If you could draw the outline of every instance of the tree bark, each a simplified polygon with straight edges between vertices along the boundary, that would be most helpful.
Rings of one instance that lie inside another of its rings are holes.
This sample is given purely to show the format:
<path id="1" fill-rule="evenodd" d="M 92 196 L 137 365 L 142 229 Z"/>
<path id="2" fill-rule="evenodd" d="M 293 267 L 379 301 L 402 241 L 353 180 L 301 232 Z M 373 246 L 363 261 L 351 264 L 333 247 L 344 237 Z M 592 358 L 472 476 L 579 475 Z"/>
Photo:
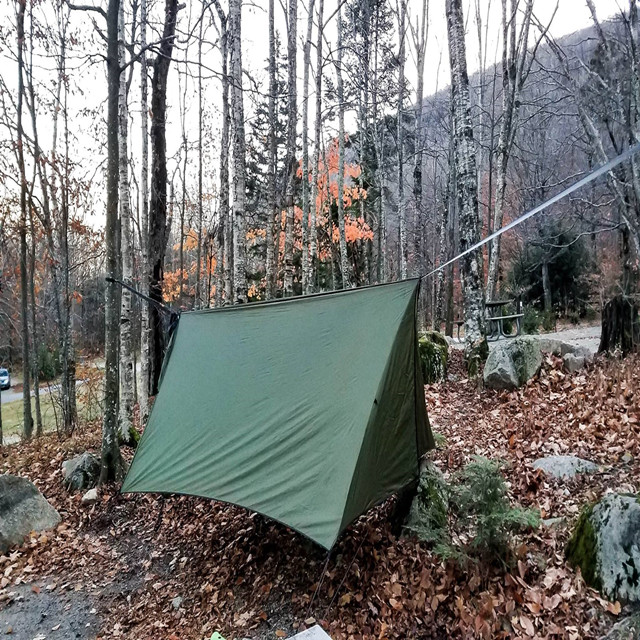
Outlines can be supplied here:
<path id="1" fill-rule="evenodd" d="M 269 100 L 268 107 L 269 129 L 268 199 L 267 208 L 266 243 L 266 299 L 275 298 L 277 277 L 276 268 L 276 257 L 278 253 L 280 232 L 278 223 L 278 213 L 276 201 L 277 177 L 277 152 L 276 129 L 277 116 L 276 109 L 276 59 L 275 36 L 275 15 L 274 0 L 269 0 L 269 60 L 268 64 L 269 84 Z"/>
<path id="2" fill-rule="evenodd" d="M 154 300 L 161 304 L 164 269 L 164 258 L 168 236 L 167 213 L 166 119 L 166 106 L 167 80 L 173 50 L 178 7 L 178 0 L 165 0 L 165 16 L 162 39 L 153 66 L 151 105 L 152 121 L 150 133 L 151 143 L 151 188 L 149 218 L 149 237 L 150 277 L 149 296 Z M 150 360 L 151 376 L 150 395 L 157 395 L 161 368 L 165 347 L 165 340 L 162 316 L 158 306 L 150 305 Z"/>
<path id="3" fill-rule="evenodd" d="M 133 255 L 131 213 L 128 166 L 128 115 L 126 74 L 121 72 L 119 84 L 118 120 L 119 146 L 119 190 L 122 280 L 128 287 L 133 287 Z M 120 295 L 120 378 L 119 433 L 120 440 L 125 443 L 130 443 L 132 439 L 134 394 L 133 344 L 132 327 L 132 293 L 123 286 Z M 124 12 L 124 2 L 121 0 L 118 19 L 118 55 L 120 68 L 124 68 L 126 61 Z"/>
<path id="4" fill-rule="evenodd" d="M 476 157 L 470 111 L 469 84 L 467 72 L 463 14 L 461 0 L 446 0 L 446 9 L 452 86 L 454 150 L 460 237 L 460 250 L 463 251 L 479 241 L 480 234 L 478 210 Z M 483 276 L 482 254 L 478 250 L 460 258 L 460 274 L 464 305 L 465 335 L 465 352 L 469 374 L 480 379 L 482 363 L 488 352 L 485 334 Z"/>
<path id="5" fill-rule="evenodd" d="M 288 113 L 287 136 L 287 149 L 285 166 L 286 192 L 285 198 L 286 216 L 284 258 L 284 296 L 293 296 L 294 268 L 293 260 L 294 226 L 295 222 L 294 211 L 294 189 L 296 170 L 296 152 L 297 96 L 297 0 L 289 0 L 288 9 Z"/>
<path id="6" fill-rule="evenodd" d="M 406 26 L 406 0 L 400 0 L 398 29 L 399 33 L 398 74 L 397 130 L 397 163 L 398 197 L 399 234 L 400 248 L 400 279 L 406 279 L 408 275 L 408 249 L 406 207 L 404 192 L 404 134 L 403 117 L 405 82 L 405 48 Z"/>
<path id="7" fill-rule="evenodd" d="M 24 154 L 24 133 L 22 119 L 24 92 L 24 48 L 25 36 L 24 27 L 26 0 L 18 0 L 17 25 L 18 61 L 17 131 L 17 143 L 18 165 L 20 177 L 20 224 L 19 228 L 20 250 L 20 282 L 21 304 L 22 354 L 23 378 L 23 434 L 25 439 L 31 439 L 33 432 L 33 422 L 31 408 L 30 375 L 29 327 L 28 310 L 28 280 L 27 241 L 27 183 Z"/>
<path id="8" fill-rule="evenodd" d="M 147 0 L 141 0 L 140 9 L 140 45 L 142 50 L 140 75 L 141 91 L 141 171 L 140 188 L 141 210 L 140 228 L 141 276 L 141 292 L 147 297 L 149 293 L 149 207 L 148 184 L 148 76 L 146 51 L 147 17 Z M 141 303 L 141 350 L 140 363 L 141 381 L 139 395 L 140 424 L 146 424 L 149 413 L 150 336 L 149 331 L 149 305 L 144 299 Z"/>
<path id="9" fill-rule="evenodd" d="M 342 281 L 342 289 L 351 288 L 351 280 L 345 229 L 344 196 L 345 145 L 345 127 L 344 123 L 345 107 L 344 87 L 342 70 L 343 60 L 343 29 L 341 9 L 342 4 L 339 4 L 337 18 L 337 61 L 336 65 L 337 85 L 338 115 L 339 126 L 338 133 L 338 165 L 337 188 L 337 201 L 339 236 L 340 264 Z"/>
<path id="10" fill-rule="evenodd" d="M 322 87 L 323 65 L 323 55 L 322 51 L 323 37 L 324 0 L 318 0 L 318 25 L 316 45 L 316 83 L 315 90 L 316 94 L 314 134 L 314 151 L 312 167 L 312 180 L 310 210 L 310 228 L 309 255 L 307 281 L 309 287 L 308 292 L 312 293 L 316 288 L 317 238 L 317 212 L 319 169 L 321 141 L 322 113 Z"/>
<path id="11" fill-rule="evenodd" d="M 314 0 L 310 0 L 307 9 L 307 32 L 304 47 L 303 78 L 303 104 L 302 127 L 302 145 L 303 149 L 302 168 L 302 198 L 303 202 L 302 237 L 302 281 L 303 293 L 310 293 L 311 289 L 309 281 L 310 276 L 309 261 L 309 222 L 310 208 L 309 185 L 309 169 L 308 112 L 310 60 L 313 20 Z"/>
<path id="12" fill-rule="evenodd" d="M 238 304 L 247 302 L 247 284 L 245 259 L 246 245 L 245 220 L 246 196 L 246 156 L 242 75 L 241 0 L 230 0 L 229 7 L 229 30 L 231 42 L 230 51 L 231 95 L 232 150 L 232 163 L 233 175 L 232 182 L 233 240 L 233 274 L 234 302 Z"/>
<path id="13" fill-rule="evenodd" d="M 105 235 L 106 253 L 105 262 L 107 277 L 116 278 L 118 269 L 117 241 L 118 209 L 119 152 L 118 147 L 118 113 L 120 74 L 118 47 L 119 0 L 109 0 L 107 12 L 107 79 L 108 83 L 107 106 L 107 198 Z M 108 281 L 105 290 L 105 354 L 104 409 L 102 440 L 100 484 L 121 480 L 124 473 L 124 463 L 120 451 L 118 437 L 118 339 L 119 328 L 117 304 L 118 300 L 117 284 Z"/>

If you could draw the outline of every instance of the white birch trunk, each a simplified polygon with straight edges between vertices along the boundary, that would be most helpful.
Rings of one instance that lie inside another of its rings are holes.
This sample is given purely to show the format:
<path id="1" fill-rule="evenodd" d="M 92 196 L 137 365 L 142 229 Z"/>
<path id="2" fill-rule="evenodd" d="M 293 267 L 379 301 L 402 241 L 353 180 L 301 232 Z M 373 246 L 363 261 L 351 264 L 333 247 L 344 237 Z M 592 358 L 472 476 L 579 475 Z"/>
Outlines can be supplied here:
<path id="1" fill-rule="evenodd" d="M 453 132 L 455 144 L 455 164 L 461 251 L 479 241 L 480 232 L 478 212 L 476 156 L 471 119 L 463 17 L 461 0 L 446 0 L 446 7 L 452 87 L 453 116 Z M 470 374 L 474 376 L 480 375 L 481 361 L 485 354 L 486 345 L 485 334 L 483 276 L 482 254 L 479 250 L 460 258 L 460 272 L 464 306 L 465 334 L 465 353 Z"/>
<path id="2" fill-rule="evenodd" d="M 403 111 L 405 83 L 405 48 L 406 26 L 406 0 L 400 0 L 398 31 L 399 31 L 398 76 L 397 128 L 397 157 L 398 205 L 400 248 L 400 279 L 406 279 L 408 275 L 408 249 L 406 207 L 404 192 L 404 142 Z"/>
<path id="3" fill-rule="evenodd" d="M 302 240 L 302 288 L 304 293 L 310 293 L 309 272 L 309 223 L 310 207 L 309 184 L 309 151 L 308 118 L 309 83 L 311 43 L 313 20 L 314 0 L 309 0 L 306 41 L 304 45 L 303 82 L 302 141 L 303 153 L 302 164 L 302 197 L 303 201 Z"/>
<path id="4" fill-rule="evenodd" d="M 241 24 L 241 0 L 230 0 L 229 12 L 230 58 L 231 92 L 232 146 L 232 172 L 233 252 L 233 275 L 234 301 L 238 304 L 247 302 L 247 283 L 245 266 L 246 237 L 245 228 L 246 190 L 246 174 L 244 109 L 242 83 Z"/>
<path id="5" fill-rule="evenodd" d="M 149 296 L 149 230 L 148 169 L 149 165 L 148 148 L 148 73 L 146 52 L 143 50 L 146 46 L 147 20 L 147 0 L 141 0 L 140 9 L 140 35 L 142 52 L 141 59 L 140 81 L 141 85 L 141 163 L 140 195 L 141 203 L 140 233 L 141 271 L 140 283 L 142 295 Z M 150 369 L 149 365 L 150 351 L 149 316 L 148 302 L 142 301 L 141 306 L 141 350 L 140 361 L 139 408 L 141 424 L 146 424 L 149 413 L 149 379 Z"/>
<path id="6" fill-rule="evenodd" d="M 344 113 L 345 108 L 344 87 L 342 70 L 343 58 L 343 30 L 341 8 L 339 3 L 337 18 L 337 61 L 336 65 L 337 85 L 338 113 L 339 126 L 338 135 L 338 155 L 337 200 L 339 235 L 340 265 L 342 280 L 342 289 L 351 288 L 351 281 L 345 230 L 344 197 L 345 142 Z"/>
<path id="7" fill-rule="evenodd" d="M 133 256 L 131 214 L 128 167 L 128 115 L 126 74 L 121 72 L 119 84 L 118 109 L 119 192 L 122 272 L 122 281 L 129 286 L 133 286 Z M 133 348 L 132 333 L 132 293 L 122 286 L 120 312 L 120 391 L 119 414 L 119 435 L 122 442 L 130 442 L 133 420 L 134 390 Z M 118 56 L 120 68 L 124 67 L 126 60 L 124 14 L 124 3 L 120 2 L 118 19 Z"/>
<path id="8" fill-rule="evenodd" d="M 316 47 L 316 90 L 314 138 L 314 151 L 312 167 L 312 184 L 311 189 L 309 247 L 308 274 L 306 280 L 308 284 L 308 293 L 312 293 L 315 288 L 315 272 L 317 257 L 317 204 L 319 169 L 321 141 L 322 111 L 322 85 L 323 63 L 322 47 L 323 43 L 323 28 L 324 0 L 318 0 L 318 25 Z"/>

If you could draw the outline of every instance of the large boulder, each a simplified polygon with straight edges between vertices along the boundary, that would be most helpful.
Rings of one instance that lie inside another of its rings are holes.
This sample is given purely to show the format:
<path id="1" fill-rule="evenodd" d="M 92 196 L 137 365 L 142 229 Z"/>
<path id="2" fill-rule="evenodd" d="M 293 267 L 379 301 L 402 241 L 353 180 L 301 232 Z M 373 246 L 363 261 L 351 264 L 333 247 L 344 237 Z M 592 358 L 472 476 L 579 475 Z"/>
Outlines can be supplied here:
<path id="1" fill-rule="evenodd" d="M 0 476 L 0 553 L 4 553 L 12 546 L 22 543 L 25 537 L 29 535 L 31 531 L 42 531 L 56 527 L 60 521 L 60 517 L 58 513 L 47 501 L 38 490 L 35 485 L 25 478 L 5 474 Z"/>
<path id="2" fill-rule="evenodd" d="M 419 349 L 423 379 L 426 384 L 442 381 L 446 375 L 449 345 L 445 336 L 437 331 L 429 331 L 419 336 Z"/>
<path id="3" fill-rule="evenodd" d="M 598 470 L 598 465 L 593 462 L 575 456 L 557 455 L 538 459 L 534 461 L 532 466 L 543 471 L 554 478 L 571 478 L 580 473 L 590 473 Z"/>
<path id="4" fill-rule="evenodd" d="M 100 475 L 100 462 L 96 456 L 88 452 L 85 452 L 62 463 L 62 473 L 65 484 L 70 491 L 88 490 L 96 486 Z"/>
<path id="5" fill-rule="evenodd" d="M 484 369 L 484 383 L 487 388 L 513 390 L 523 385 L 540 370 L 542 363 L 542 350 L 535 340 L 523 337 L 500 341 L 490 350 Z"/>
<path id="6" fill-rule="evenodd" d="M 623 602 L 640 602 L 640 504 L 637 497 L 632 495 L 607 494 L 597 503 L 583 510 L 567 547 L 567 558 L 572 564 L 581 568 L 582 575 L 588 584 L 600 590 L 605 597 Z"/>

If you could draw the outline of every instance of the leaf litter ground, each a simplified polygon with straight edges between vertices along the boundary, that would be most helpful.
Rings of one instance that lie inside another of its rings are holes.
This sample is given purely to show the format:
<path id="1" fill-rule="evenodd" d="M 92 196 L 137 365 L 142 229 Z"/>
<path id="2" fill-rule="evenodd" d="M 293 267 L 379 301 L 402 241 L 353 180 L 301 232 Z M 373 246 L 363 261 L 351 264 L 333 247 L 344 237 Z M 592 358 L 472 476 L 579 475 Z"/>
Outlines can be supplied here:
<path id="1" fill-rule="evenodd" d="M 99 449 L 99 425 L 89 425 L 65 441 L 49 435 L 39 441 L 7 447 L 0 458 L 0 471 L 28 476 L 59 511 L 63 521 L 56 531 L 32 536 L 23 546 L 0 558 L 0 634 L 10 631 L 14 638 L 61 638 L 202 639 L 219 630 L 226 638 L 280 638 L 319 621 L 334 639 L 478 638 L 598 638 L 614 624 L 621 605 L 603 600 L 564 560 L 564 547 L 581 507 L 609 490 L 636 493 L 640 485 L 640 397 L 637 393 L 640 357 L 619 361 L 600 360 L 581 373 L 569 375 L 562 371 L 561 361 L 549 356 L 537 378 L 516 392 L 479 391 L 465 379 L 459 353 L 453 353 L 448 382 L 425 388 L 432 427 L 446 438 L 446 444 L 430 455 L 446 474 L 455 472 L 475 454 L 503 460 L 513 500 L 540 509 L 543 518 L 561 520 L 518 539 L 516 564 L 510 571 L 484 567 L 460 568 L 442 563 L 425 545 L 399 535 L 392 525 L 393 500 L 362 517 L 343 535 L 330 556 L 294 532 L 237 507 L 190 497 L 121 496 L 113 489 L 103 490 L 96 505 L 81 505 L 80 495 L 69 495 L 62 486 L 61 463 L 78 452 Z M 530 466 L 537 457 L 559 454 L 577 455 L 601 464 L 600 472 L 568 480 L 552 480 Z"/>

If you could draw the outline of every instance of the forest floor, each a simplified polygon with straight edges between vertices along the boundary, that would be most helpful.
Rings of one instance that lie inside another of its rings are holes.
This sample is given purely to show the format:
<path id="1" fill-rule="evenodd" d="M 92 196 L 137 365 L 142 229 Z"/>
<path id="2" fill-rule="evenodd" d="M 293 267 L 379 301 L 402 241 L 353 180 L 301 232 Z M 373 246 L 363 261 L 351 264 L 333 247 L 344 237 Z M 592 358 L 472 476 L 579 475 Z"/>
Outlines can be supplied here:
<path id="1" fill-rule="evenodd" d="M 62 486 L 61 463 L 77 452 L 100 449 L 99 423 L 89 424 L 65 441 L 48 434 L 39 441 L 6 447 L 0 457 L 0 471 L 28 476 L 59 511 L 63 520 L 55 532 L 36 535 L 0 560 L 0 633 L 21 640 L 55 640 L 59 638 L 204 639 L 217 630 L 226 638 L 280 639 L 318 620 L 335 640 L 430 638 L 600 638 L 623 613 L 619 605 L 600 598 L 565 561 L 564 550 L 572 525 L 583 506 L 608 490 L 636 493 L 640 487 L 640 356 L 621 361 L 598 359 L 584 371 L 567 376 L 558 359 L 548 357 L 539 376 L 517 392 L 479 391 L 464 378 L 460 352 L 453 352 L 448 382 L 425 388 L 432 426 L 447 442 L 430 455 L 448 476 L 476 454 L 507 461 L 506 475 L 514 502 L 540 509 L 543 518 L 563 518 L 563 523 L 521 536 L 516 546 L 516 560 L 511 568 L 472 566 L 466 569 L 441 562 L 426 545 L 394 533 L 388 519 L 393 500 L 360 518 L 340 539 L 329 559 L 321 586 L 317 589 L 327 554 L 283 526 L 236 507 L 189 497 L 121 496 L 112 489 L 102 490 L 98 503 L 82 506 L 79 494 L 69 495 Z M 530 467 L 535 458 L 552 454 L 574 454 L 600 463 L 600 472 L 567 480 L 552 480 Z"/>

